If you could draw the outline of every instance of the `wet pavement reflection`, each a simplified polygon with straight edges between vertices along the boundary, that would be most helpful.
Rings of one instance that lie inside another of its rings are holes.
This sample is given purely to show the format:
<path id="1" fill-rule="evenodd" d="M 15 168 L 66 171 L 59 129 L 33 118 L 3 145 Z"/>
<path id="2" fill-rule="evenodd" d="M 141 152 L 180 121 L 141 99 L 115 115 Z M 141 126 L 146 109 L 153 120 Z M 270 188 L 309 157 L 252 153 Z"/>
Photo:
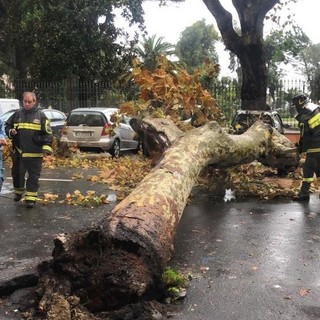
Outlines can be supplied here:
<path id="1" fill-rule="evenodd" d="M 238 202 L 232 201 L 219 201 L 210 195 L 196 194 L 192 203 L 185 210 L 175 238 L 175 254 L 171 264 L 176 268 L 190 274 L 192 278 L 186 299 L 182 303 L 182 312 L 172 319 L 252 319 L 312 319 L 320 317 L 320 276 L 319 269 L 320 255 L 319 251 L 320 237 L 319 229 L 320 217 L 320 200 L 317 195 L 312 195 L 310 203 L 296 203 L 289 200 L 258 201 L 254 200 Z"/>

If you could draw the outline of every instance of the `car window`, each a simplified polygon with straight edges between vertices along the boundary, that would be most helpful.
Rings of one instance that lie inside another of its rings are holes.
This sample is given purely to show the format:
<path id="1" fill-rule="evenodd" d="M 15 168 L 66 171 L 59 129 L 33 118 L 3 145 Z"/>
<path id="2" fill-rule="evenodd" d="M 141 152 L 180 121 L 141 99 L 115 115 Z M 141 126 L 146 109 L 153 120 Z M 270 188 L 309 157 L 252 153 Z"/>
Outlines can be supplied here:
<path id="1" fill-rule="evenodd" d="M 10 115 L 13 115 L 15 111 L 18 111 L 16 110 L 11 110 L 5 113 L 1 116 L 4 123 L 5 122 L 12 116 Z"/>
<path id="2" fill-rule="evenodd" d="M 282 124 L 282 120 L 279 114 L 275 114 L 274 116 L 275 120 L 276 121 L 281 125 Z"/>
<path id="3" fill-rule="evenodd" d="M 234 130 L 238 133 L 242 133 L 246 131 L 256 120 L 260 120 L 268 124 L 277 129 L 280 133 L 284 133 L 283 127 L 283 123 L 281 118 L 279 114 L 274 112 L 270 113 L 271 112 L 263 112 L 254 114 L 250 113 L 244 113 L 246 114 L 241 113 L 237 114 L 234 118 L 231 125 Z"/>
<path id="4" fill-rule="evenodd" d="M 282 127 L 282 123 L 281 119 L 278 115 L 274 115 L 275 128 L 280 131 L 281 131 Z"/>
<path id="5" fill-rule="evenodd" d="M 248 118 L 249 118 L 247 114 L 239 114 L 236 119 L 237 122 L 245 122 L 249 120 Z"/>
<path id="6" fill-rule="evenodd" d="M 53 118 L 52 113 L 51 111 L 44 111 L 44 113 L 49 120 L 52 121 Z"/>
<path id="7" fill-rule="evenodd" d="M 103 126 L 104 124 L 104 120 L 103 122 L 102 116 L 97 114 L 98 115 L 86 115 L 85 120 L 85 124 L 87 124 L 89 126 L 95 127 L 99 126 Z"/>
<path id="8" fill-rule="evenodd" d="M 251 117 L 247 114 L 239 114 L 235 117 L 234 121 L 234 124 L 239 124 L 246 125 L 248 127 L 250 126 L 253 120 L 252 121 L 252 117 Z"/>
<path id="9" fill-rule="evenodd" d="M 55 111 L 51 111 L 51 121 L 61 121 L 65 119 L 65 117 L 62 113 Z"/>
<path id="10" fill-rule="evenodd" d="M 272 125 L 270 126 L 274 126 L 274 120 L 270 114 L 263 114 L 260 116 L 260 120 L 267 124 Z"/>
<path id="11" fill-rule="evenodd" d="M 70 126 L 74 126 L 85 125 L 94 127 L 95 126 L 103 126 L 107 122 L 106 121 L 102 114 L 98 113 L 86 113 L 82 114 L 78 113 L 71 113 L 68 118 L 66 123 Z"/>
<path id="12" fill-rule="evenodd" d="M 125 124 L 130 125 L 130 118 L 124 115 L 123 115 L 120 122 Z"/>

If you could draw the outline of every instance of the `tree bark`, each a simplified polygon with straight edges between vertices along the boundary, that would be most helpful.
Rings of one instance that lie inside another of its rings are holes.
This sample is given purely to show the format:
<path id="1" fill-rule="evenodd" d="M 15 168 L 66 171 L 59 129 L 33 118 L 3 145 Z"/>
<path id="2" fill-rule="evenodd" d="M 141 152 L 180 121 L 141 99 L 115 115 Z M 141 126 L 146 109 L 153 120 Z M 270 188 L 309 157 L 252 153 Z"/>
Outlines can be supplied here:
<path id="1" fill-rule="evenodd" d="M 172 245 L 176 230 L 191 191 L 201 170 L 209 164 L 218 168 L 224 168 L 257 160 L 276 165 L 284 162 L 297 165 L 299 158 L 297 153 L 293 151 L 291 142 L 263 122 L 257 122 L 242 135 L 231 135 L 214 122 L 184 133 L 178 130 L 167 120 L 149 120 L 147 124 L 143 122 L 140 128 L 148 128 L 150 134 L 154 128 L 153 134 L 166 135 L 166 144 L 170 147 L 166 150 L 162 159 L 134 190 L 130 195 L 118 204 L 114 208 L 97 226 L 68 235 L 63 234 L 56 237 L 52 260 L 43 272 L 39 286 L 43 289 L 39 291 L 42 298 L 38 307 L 44 312 L 52 312 L 52 296 L 77 296 L 90 311 L 108 310 L 142 299 L 154 299 L 161 290 L 161 275 L 172 255 Z M 164 127 L 158 126 L 161 122 L 165 123 Z"/>
<path id="2" fill-rule="evenodd" d="M 268 110 L 266 103 L 267 75 L 266 61 L 264 53 L 263 38 L 263 24 L 266 14 L 279 2 L 276 0 L 266 0 L 252 1 L 232 0 L 233 4 L 239 16 L 241 28 L 241 34 L 237 33 L 233 26 L 233 18 L 230 12 L 225 9 L 221 4 L 220 0 L 202 0 L 205 4 L 216 20 L 219 29 L 224 42 L 225 46 L 239 58 L 241 66 L 242 74 L 241 101 L 241 108 L 245 110 Z"/>

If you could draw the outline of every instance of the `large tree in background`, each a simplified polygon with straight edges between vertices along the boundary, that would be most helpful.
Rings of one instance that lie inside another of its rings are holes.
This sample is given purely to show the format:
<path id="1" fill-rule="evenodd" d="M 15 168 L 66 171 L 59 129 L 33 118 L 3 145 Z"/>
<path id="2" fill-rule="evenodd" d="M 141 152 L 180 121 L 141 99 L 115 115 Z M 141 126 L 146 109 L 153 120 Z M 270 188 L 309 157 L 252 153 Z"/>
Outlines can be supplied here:
<path id="1" fill-rule="evenodd" d="M 302 70 L 306 77 L 311 89 L 311 93 L 310 98 L 315 101 L 320 101 L 320 43 L 318 44 L 311 44 L 302 51 L 301 54 L 303 65 Z"/>
<path id="2" fill-rule="evenodd" d="M 294 67 L 298 64 L 300 65 L 303 60 L 303 53 L 311 44 L 310 40 L 300 27 L 293 26 L 290 30 L 286 31 L 282 29 L 274 31 L 265 38 L 265 53 L 268 77 L 267 80 L 267 86 L 270 94 L 275 102 L 276 97 L 275 94 L 276 89 L 280 86 L 281 78 L 284 75 L 281 66 L 289 64 Z"/>
<path id="3" fill-rule="evenodd" d="M 143 10 L 140 1 L 134 1 L 98 0 L 94 1 L 80 0 L 69 1 L 61 0 L 52 1 L 30 0 L 0 0 L 0 51 L 2 63 L 12 68 L 2 71 L 14 71 L 14 77 L 21 79 L 31 78 L 39 80 L 58 80 L 73 77 L 85 79 L 115 79 L 123 69 L 126 62 L 132 59 L 127 50 L 134 44 L 129 41 L 124 30 L 116 27 L 114 10 L 118 7 L 129 23 L 137 23 L 141 26 L 143 22 Z M 106 17 L 105 22 L 100 22 L 99 17 Z"/>
<path id="4" fill-rule="evenodd" d="M 215 49 L 215 43 L 219 40 L 219 36 L 213 25 L 206 25 L 205 20 L 203 19 L 196 22 L 192 25 L 186 28 L 181 34 L 179 40 L 176 45 L 176 54 L 179 59 L 180 63 L 184 64 L 189 73 L 202 65 L 207 58 L 213 63 L 218 63 L 218 57 L 217 53 Z"/>
<path id="5" fill-rule="evenodd" d="M 217 24 L 226 47 L 238 57 L 241 65 L 242 72 L 241 105 L 242 109 L 254 110 L 255 109 L 262 110 L 266 108 L 267 69 L 264 49 L 263 32 L 264 20 L 267 14 L 275 5 L 279 3 L 279 0 L 259 0 L 253 1 L 233 0 L 232 2 L 239 16 L 241 34 L 237 33 L 234 28 L 232 14 L 224 8 L 219 0 L 202 0 L 205 4 L 216 20 Z"/>

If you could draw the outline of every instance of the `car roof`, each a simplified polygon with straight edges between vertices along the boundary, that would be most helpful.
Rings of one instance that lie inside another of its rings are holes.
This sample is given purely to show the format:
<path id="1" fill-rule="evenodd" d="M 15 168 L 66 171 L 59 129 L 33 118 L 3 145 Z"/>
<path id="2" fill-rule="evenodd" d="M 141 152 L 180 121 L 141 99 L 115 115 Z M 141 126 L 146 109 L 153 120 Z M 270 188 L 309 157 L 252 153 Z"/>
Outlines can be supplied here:
<path id="1" fill-rule="evenodd" d="M 118 108 L 114 108 L 100 107 L 87 107 L 82 108 L 77 108 L 72 110 L 71 112 L 81 112 L 90 111 L 101 112 L 105 112 L 109 113 L 118 112 L 119 110 Z"/>
<path id="2" fill-rule="evenodd" d="M 40 107 L 41 110 L 46 111 L 52 111 L 50 110 L 54 111 L 58 111 L 63 113 L 61 110 L 52 108 L 44 108 Z"/>
<path id="3" fill-rule="evenodd" d="M 3 112 L 3 114 L 15 112 L 16 111 L 20 109 L 13 109 Z"/>
<path id="4" fill-rule="evenodd" d="M 64 112 L 58 109 L 50 108 L 44 108 L 40 107 L 41 110 L 46 111 L 52 111 L 50 110 L 54 111 L 58 111 L 62 113 Z M 17 109 L 12 109 L 7 111 L 2 114 L 4 114 L 17 111 L 18 110 L 23 109 L 21 108 L 15 108 Z"/>
<path id="5" fill-rule="evenodd" d="M 6 117 L 8 118 L 6 119 L 4 120 L 10 119 L 9 118 L 9 117 L 17 111 L 23 108 L 18 108 L 20 109 L 12 109 L 5 112 L 0 115 L 1 118 L 6 118 Z M 62 111 L 57 109 L 49 108 L 40 108 L 42 111 L 47 112 L 51 111 L 58 112 L 66 117 L 65 113 Z M 7 117 L 7 114 L 8 115 L 10 116 Z"/>
<path id="6" fill-rule="evenodd" d="M 236 114 L 258 114 L 256 115 L 263 114 L 275 114 L 279 113 L 277 111 L 267 110 L 237 110 Z"/>

